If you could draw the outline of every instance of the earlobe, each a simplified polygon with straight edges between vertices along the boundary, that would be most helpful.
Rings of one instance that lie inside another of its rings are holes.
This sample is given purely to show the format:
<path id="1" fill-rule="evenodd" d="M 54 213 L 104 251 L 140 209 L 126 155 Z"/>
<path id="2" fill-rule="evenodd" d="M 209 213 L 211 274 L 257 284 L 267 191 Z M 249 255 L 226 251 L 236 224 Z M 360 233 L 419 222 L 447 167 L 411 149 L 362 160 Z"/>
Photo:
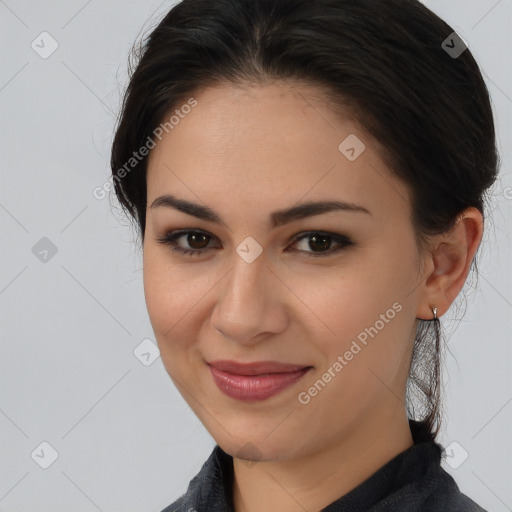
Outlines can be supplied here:
<path id="1" fill-rule="evenodd" d="M 459 217 L 451 230 L 433 238 L 429 258 L 433 268 L 429 276 L 427 276 L 423 287 L 423 296 L 416 316 L 421 319 L 430 320 L 435 316 L 442 316 L 449 308 L 463 287 L 470 269 L 471 263 L 481 241 L 483 230 L 483 216 L 478 209 L 472 207 L 465 210 Z M 436 314 L 433 316 L 433 308 L 436 308 Z"/>

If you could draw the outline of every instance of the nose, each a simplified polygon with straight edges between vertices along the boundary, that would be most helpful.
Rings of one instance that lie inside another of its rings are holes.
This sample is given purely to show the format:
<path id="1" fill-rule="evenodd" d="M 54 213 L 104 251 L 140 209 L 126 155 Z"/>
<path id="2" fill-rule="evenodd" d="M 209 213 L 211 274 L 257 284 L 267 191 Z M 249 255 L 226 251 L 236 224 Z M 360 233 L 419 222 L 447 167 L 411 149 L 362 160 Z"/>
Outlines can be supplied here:
<path id="1" fill-rule="evenodd" d="M 227 338 L 235 342 L 246 345 L 253 345 L 272 334 L 276 334 L 285 330 L 288 321 L 286 312 L 287 308 L 284 305 L 286 289 L 268 266 L 265 259 L 262 255 L 253 262 L 248 263 L 236 255 L 236 260 L 232 269 L 219 285 L 217 289 L 217 299 L 211 317 L 211 324 Z"/>

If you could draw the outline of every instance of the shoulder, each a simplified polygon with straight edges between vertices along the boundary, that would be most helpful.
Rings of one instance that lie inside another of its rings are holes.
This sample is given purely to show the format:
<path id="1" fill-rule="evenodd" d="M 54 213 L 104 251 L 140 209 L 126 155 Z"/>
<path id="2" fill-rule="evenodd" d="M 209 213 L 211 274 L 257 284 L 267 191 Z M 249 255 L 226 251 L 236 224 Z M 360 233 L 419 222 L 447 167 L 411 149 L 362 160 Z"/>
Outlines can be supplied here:
<path id="1" fill-rule="evenodd" d="M 177 500 L 171 504 L 161 511 L 162 512 L 186 512 L 185 495 L 183 495 Z"/>
<path id="2" fill-rule="evenodd" d="M 372 512 L 430 512 L 434 511 L 439 512 L 488 512 L 461 492 L 453 478 L 440 466 L 438 470 L 428 475 L 423 479 L 411 483 L 381 501 L 378 505 L 371 509 Z"/>
<path id="3" fill-rule="evenodd" d="M 388 466 L 393 474 L 393 483 L 388 487 L 392 490 L 375 507 L 371 508 L 372 512 L 481 512 L 487 512 L 466 495 L 461 492 L 455 480 L 441 465 L 444 450 L 441 444 L 437 442 L 423 430 L 419 429 L 420 424 L 412 424 L 411 429 L 415 441 L 415 445 L 397 457 Z"/>
<path id="4" fill-rule="evenodd" d="M 426 463 L 422 478 L 418 479 L 408 490 L 417 499 L 414 510 L 421 512 L 439 511 L 448 512 L 487 512 L 470 498 L 461 492 L 454 478 L 440 465 L 445 453 L 442 445 L 435 441 L 420 422 L 410 421 L 412 435 L 418 443 L 419 452 L 423 454 Z"/>
<path id="5" fill-rule="evenodd" d="M 216 445 L 211 454 L 199 471 L 192 479 L 189 483 L 187 491 L 175 501 L 160 512 L 201 512 L 207 510 L 211 512 L 225 512 L 231 510 L 231 505 L 230 496 L 226 495 L 226 490 L 231 488 L 233 470 L 232 469 L 232 458 Z"/>
<path id="6" fill-rule="evenodd" d="M 466 495 L 461 492 L 453 477 L 449 474 L 439 465 L 432 487 L 432 492 L 427 496 L 420 510 L 428 511 L 435 510 L 450 512 L 487 512 Z"/>

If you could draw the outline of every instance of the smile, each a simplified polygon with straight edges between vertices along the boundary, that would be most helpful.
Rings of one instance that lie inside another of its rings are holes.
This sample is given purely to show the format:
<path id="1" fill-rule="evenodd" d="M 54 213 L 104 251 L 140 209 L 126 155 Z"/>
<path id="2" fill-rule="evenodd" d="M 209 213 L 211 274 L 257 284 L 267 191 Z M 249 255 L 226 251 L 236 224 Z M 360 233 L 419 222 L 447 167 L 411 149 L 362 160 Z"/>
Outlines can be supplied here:
<path id="1" fill-rule="evenodd" d="M 232 398 L 245 401 L 259 401 L 267 399 L 283 391 L 301 379 L 312 367 L 308 366 L 285 364 L 269 361 L 245 364 L 228 361 L 214 361 L 207 364 L 217 387 L 225 394 Z"/>

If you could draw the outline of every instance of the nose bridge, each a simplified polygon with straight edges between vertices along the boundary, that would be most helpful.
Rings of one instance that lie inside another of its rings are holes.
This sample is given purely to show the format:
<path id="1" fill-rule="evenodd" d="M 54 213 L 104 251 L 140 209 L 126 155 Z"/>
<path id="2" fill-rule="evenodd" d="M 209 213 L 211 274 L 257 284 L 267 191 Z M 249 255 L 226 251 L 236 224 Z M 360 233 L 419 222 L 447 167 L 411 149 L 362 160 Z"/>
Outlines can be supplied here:
<path id="1" fill-rule="evenodd" d="M 238 304 L 244 303 L 247 307 L 254 308 L 253 301 L 264 301 L 266 297 L 265 283 L 267 279 L 264 274 L 268 272 L 263 254 L 251 262 L 247 262 L 237 254 L 234 259 L 233 268 L 225 282 L 225 289 L 223 297 Z"/>
<path id="2" fill-rule="evenodd" d="M 230 259 L 232 265 L 232 269 L 225 284 L 228 288 L 227 293 L 232 294 L 234 298 L 241 295 L 251 294 L 251 289 L 259 289 L 259 285 L 266 270 L 267 258 L 263 248 L 253 236 L 247 236 L 233 248 L 233 252 Z M 239 297 L 243 299 L 248 297 Z"/>
<path id="3" fill-rule="evenodd" d="M 249 262 L 237 254 L 233 261 L 233 266 L 229 274 L 223 282 L 212 315 L 212 325 L 226 336 L 237 342 L 248 343 L 256 337 L 260 332 L 277 332 L 285 325 L 283 313 L 278 311 L 276 294 L 278 290 L 269 283 L 269 278 L 273 274 L 266 268 L 267 262 L 263 255 L 258 256 L 255 260 Z"/>

